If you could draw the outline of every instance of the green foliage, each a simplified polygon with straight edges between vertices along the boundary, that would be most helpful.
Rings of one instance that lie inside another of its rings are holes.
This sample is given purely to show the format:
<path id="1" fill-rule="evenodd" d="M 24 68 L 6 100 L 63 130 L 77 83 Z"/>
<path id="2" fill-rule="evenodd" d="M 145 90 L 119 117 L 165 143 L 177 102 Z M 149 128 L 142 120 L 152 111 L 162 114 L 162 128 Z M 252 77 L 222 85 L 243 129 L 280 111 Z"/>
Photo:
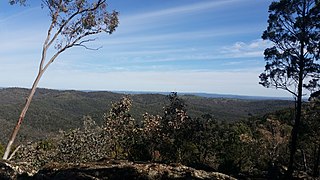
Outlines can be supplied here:
<path id="1" fill-rule="evenodd" d="M 53 139 L 48 140 L 44 140 L 22 146 L 15 158 L 16 160 L 20 160 L 31 163 L 34 167 L 38 167 L 42 166 L 47 163 L 52 161 L 57 162 L 89 162 L 98 160 L 105 157 L 110 148 L 108 138 L 105 133 L 105 132 L 101 127 L 97 126 L 90 116 L 83 117 L 84 127 L 83 129 L 76 129 L 65 132 L 65 131 L 60 132 L 60 134 Z"/>
<path id="2" fill-rule="evenodd" d="M 302 159 L 299 168 L 310 173 L 315 177 L 319 177 L 320 154 L 320 131 L 319 133 L 320 124 L 319 120 L 320 114 L 320 102 L 319 91 L 312 94 L 308 104 L 305 104 L 303 114 L 302 126 L 300 134 L 302 140 L 299 144 L 299 148 L 300 154 L 299 159 Z M 310 162 L 306 165 L 303 161 Z"/>
<path id="3" fill-rule="evenodd" d="M 313 88 L 317 86 L 317 82 L 319 79 L 317 75 L 319 72 L 320 66 L 317 61 L 319 58 L 319 51 L 320 38 L 318 35 L 320 31 L 319 19 L 320 15 L 320 3 L 315 0 L 280 0 L 282 1 L 272 3 L 269 8 L 269 13 L 268 28 L 264 32 L 262 36 L 263 40 L 269 40 L 273 42 L 274 46 L 266 49 L 264 53 L 266 62 L 265 72 L 260 75 L 261 80 L 260 84 L 267 87 L 271 86 L 289 91 L 289 92 L 298 97 L 298 86 L 293 86 L 294 84 L 298 85 L 299 80 L 302 80 L 303 86 L 307 88 Z M 304 78 L 308 80 L 308 82 L 303 82 Z"/>
<path id="4" fill-rule="evenodd" d="M 58 51 L 58 54 L 71 47 L 76 46 L 81 46 L 86 47 L 84 44 L 88 42 L 93 41 L 93 39 L 84 39 L 91 35 L 98 34 L 104 32 L 110 34 L 114 32 L 117 27 L 119 23 L 118 17 L 119 13 L 117 11 L 109 12 L 107 10 L 108 4 L 107 6 L 106 0 L 92 1 L 85 0 L 77 1 L 62 0 L 60 1 L 44 0 L 42 6 L 48 8 L 50 16 L 52 20 L 49 32 L 48 40 L 45 41 L 46 48 L 50 47 L 51 43 L 56 42 L 55 47 Z M 53 37 L 50 37 L 50 33 L 54 34 Z"/>
<path id="5" fill-rule="evenodd" d="M 240 172 L 247 172 L 251 170 L 252 166 L 251 158 L 250 153 L 252 152 L 250 148 L 251 148 L 251 130 L 243 123 L 237 123 L 235 124 L 226 124 L 218 131 L 221 131 L 220 134 L 221 147 L 219 155 L 219 163 L 218 170 L 225 173 L 230 174 L 236 175 Z"/>
<path id="6" fill-rule="evenodd" d="M 116 155 L 112 158 L 128 158 L 129 152 L 128 152 L 130 148 L 135 142 L 135 133 L 137 133 L 136 127 L 137 127 L 135 119 L 131 117 L 130 113 L 129 112 L 132 105 L 132 100 L 127 96 L 128 97 L 123 97 L 120 101 L 120 102 L 112 104 L 112 108 L 110 110 L 109 114 L 105 114 L 104 118 L 106 123 L 105 126 L 104 130 L 105 130 L 108 137 L 110 138 L 111 148 L 115 154 Z"/>
<path id="7" fill-rule="evenodd" d="M 160 134 L 162 134 L 162 138 L 160 143 L 162 147 L 160 147 L 160 152 L 163 156 L 164 160 L 169 162 L 173 160 L 175 162 L 183 162 L 183 154 L 185 145 L 186 129 L 188 127 L 184 126 L 192 119 L 187 115 L 185 107 L 186 106 L 182 100 L 178 98 L 177 93 L 171 93 L 168 97 L 169 101 L 170 101 L 169 105 L 165 106 L 163 118 L 161 118 L 159 123 L 160 129 Z M 167 151 L 168 148 L 171 151 Z"/>
<path id="8" fill-rule="evenodd" d="M 15 160 L 29 162 L 38 167 L 52 161 L 61 162 L 80 162 L 96 161 L 103 158 L 120 159 L 126 159 L 134 161 L 147 161 L 171 163 L 180 163 L 201 169 L 212 170 L 217 170 L 236 177 L 240 174 L 253 175 L 264 178 L 270 168 L 274 169 L 286 163 L 288 143 L 288 138 L 291 127 L 286 123 L 291 116 L 283 116 L 287 113 L 273 113 L 260 118 L 254 117 L 247 121 L 242 121 L 233 123 L 219 122 L 211 114 L 205 114 L 197 118 L 192 118 L 187 115 L 187 110 L 185 102 L 178 97 L 175 93 L 169 95 L 167 104 L 163 109 L 163 115 L 151 115 L 146 112 L 143 116 L 143 121 L 139 126 L 130 113 L 132 102 L 131 98 L 127 96 L 122 98 L 119 102 L 113 103 L 110 109 L 104 116 L 105 124 L 99 125 L 89 116 L 83 116 L 83 128 L 80 128 L 61 132 L 59 136 L 53 139 L 45 140 L 24 146 L 20 149 Z"/>
<path id="9" fill-rule="evenodd" d="M 54 148 L 55 148 L 54 142 L 51 141 L 53 140 L 44 140 L 39 142 L 37 147 L 36 149 L 48 151 Z"/>
<path id="10" fill-rule="evenodd" d="M 108 139 L 104 137 L 104 132 L 97 126 L 90 130 L 86 130 L 76 129 L 68 132 L 64 132 L 60 135 L 60 139 L 57 144 L 57 152 L 54 158 L 56 161 L 63 162 L 86 162 L 95 161 L 104 157 L 105 157 L 110 147 L 108 144 Z"/>
<path id="11" fill-rule="evenodd" d="M 4 148 L 0 142 L 0 157 L 2 157 L 4 153 Z"/>
<path id="12" fill-rule="evenodd" d="M 101 117 L 106 109 L 111 109 L 111 104 L 105 102 L 116 102 L 124 95 L 110 92 L 92 92 L 70 91 L 61 91 L 45 89 L 37 89 L 33 102 L 30 107 L 27 114 L 21 130 L 20 137 L 16 139 L 19 142 L 40 140 L 44 137 L 52 137 L 60 130 L 66 131 L 81 127 L 82 123 L 81 119 L 83 115 L 89 115 L 100 125 L 104 123 L 104 119 Z M 256 101 L 208 98 L 179 96 L 187 105 L 188 115 L 192 117 L 199 117 L 205 114 L 213 114 L 216 121 L 225 121 L 229 122 L 242 120 L 248 117 L 248 112 L 254 115 L 260 115 L 290 106 L 293 106 L 293 102 L 287 101 L 265 100 L 267 101 Z M 12 88 L 0 89 L 0 124 L 1 122 L 0 131 L 2 134 L 0 137 L 0 142 L 3 144 L 7 143 L 9 137 L 16 121 L 16 117 L 19 116 L 19 111 L 25 99 L 20 97 L 26 97 L 28 93 L 28 89 Z M 132 95 L 131 97 L 134 104 L 130 110 L 130 114 L 134 117 L 138 124 L 141 125 L 144 119 L 141 115 L 145 113 L 163 115 L 163 108 L 168 101 L 167 96 L 156 94 L 142 94 L 140 95 Z"/>

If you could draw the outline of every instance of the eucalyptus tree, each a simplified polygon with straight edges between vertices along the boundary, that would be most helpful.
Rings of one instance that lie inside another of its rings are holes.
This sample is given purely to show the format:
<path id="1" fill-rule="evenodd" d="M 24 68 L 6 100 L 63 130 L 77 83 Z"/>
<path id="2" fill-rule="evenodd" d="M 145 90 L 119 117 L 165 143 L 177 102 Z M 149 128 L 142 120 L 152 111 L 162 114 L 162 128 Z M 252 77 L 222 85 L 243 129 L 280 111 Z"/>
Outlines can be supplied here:
<path id="1" fill-rule="evenodd" d="M 93 49 L 87 46 L 87 43 L 91 42 L 96 39 L 91 36 L 102 33 L 112 34 L 118 25 L 118 12 L 115 11 L 107 12 L 107 4 L 106 0 L 42 0 L 42 6 L 47 9 L 48 9 L 51 22 L 48 29 L 46 37 L 43 44 L 38 73 L 32 85 L 32 87 L 20 115 L 17 123 L 8 142 L 3 159 L 8 159 L 12 145 L 14 141 L 34 95 L 38 84 L 43 74 L 56 59 L 60 54 L 73 47 L 83 47 L 87 49 Z M 14 3 L 19 1 L 11 1 Z"/>
<path id="2" fill-rule="evenodd" d="M 294 96 L 296 103 L 295 119 L 291 135 L 290 157 L 287 175 L 292 176 L 294 165 L 294 158 L 297 148 L 298 136 L 301 118 L 302 97 L 306 89 L 311 90 L 318 87 L 319 76 L 320 70 L 320 66 L 318 61 L 320 52 L 320 4 L 318 0 L 279 0 L 281 1 L 272 2 L 269 8 L 268 28 L 263 32 L 262 39 L 273 42 L 273 46 L 264 50 L 264 54 L 266 62 L 265 70 L 260 76 L 260 84 L 266 87 L 274 87 L 278 89 L 286 90 Z"/>

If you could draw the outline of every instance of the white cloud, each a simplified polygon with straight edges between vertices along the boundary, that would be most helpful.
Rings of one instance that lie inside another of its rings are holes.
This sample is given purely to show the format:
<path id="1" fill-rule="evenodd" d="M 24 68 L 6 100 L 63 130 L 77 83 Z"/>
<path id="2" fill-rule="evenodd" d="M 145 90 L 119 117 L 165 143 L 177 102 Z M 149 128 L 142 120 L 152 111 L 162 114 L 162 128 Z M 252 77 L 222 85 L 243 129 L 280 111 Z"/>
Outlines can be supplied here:
<path id="1" fill-rule="evenodd" d="M 237 42 L 230 46 L 226 46 L 221 49 L 221 53 L 233 57 L 237 58 L 246 57 L 263 57 L 263 53 L 265 49 L 272 46 L 272 44 L 270 41 L 266 41 L 261 39 L 257 39 L 248 43 L 242 42 Z"/>

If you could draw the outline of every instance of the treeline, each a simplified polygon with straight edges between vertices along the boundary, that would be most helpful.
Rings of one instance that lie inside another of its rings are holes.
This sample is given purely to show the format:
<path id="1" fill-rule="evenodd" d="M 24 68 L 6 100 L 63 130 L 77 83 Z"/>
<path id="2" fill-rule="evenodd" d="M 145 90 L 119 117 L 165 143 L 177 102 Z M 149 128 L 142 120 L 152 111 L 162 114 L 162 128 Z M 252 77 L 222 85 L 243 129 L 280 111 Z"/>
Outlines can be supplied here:
<path id="1" fill-rule="evenodd" d="M 193 118 L 188 116 L 185 102 L 175 93 L 168 95 L 169 102 L 163 109 L 163 115 L 157 115 L 143 114 L 143 123 L 137 123 L 130 113 L 132 102 L 129 97 L 124 97 L 119 102 L 112 104 L 110 111 L 104 114 L 104 125 L 97 125 L 89 115 L 84 117 L 84 127 L 67 132 L 63 131 L 55 138 L 27 144 L 21 147 L 13 159 L 17 161 L 30 162 L 34 167 L 39 167 L 49 162 L 85 162 L 96 161 L 104 158 L 111 159 L 125 159 L 133 161 L 144 161 L 168 163 L 180 163 L 200 169 L 217 171 L 237 177 L 254 177 L 278 179 L 283 178 L 289 156 L 289 146 L 290 134 L 294 117 L 294 109 L 288 109 L 268 114 L 262 117 L 252 117 L 245 121 L 229 123 L 218 121 L 210 114 L 205 114 L 200 117 Z M 319 124 L 320 100 L 316 98 L 304 106 L 304 122 L 296 160 L 296 173 L 308 174 L 319 177 L 319 142 L 320 135 L 318 131 Z"/>

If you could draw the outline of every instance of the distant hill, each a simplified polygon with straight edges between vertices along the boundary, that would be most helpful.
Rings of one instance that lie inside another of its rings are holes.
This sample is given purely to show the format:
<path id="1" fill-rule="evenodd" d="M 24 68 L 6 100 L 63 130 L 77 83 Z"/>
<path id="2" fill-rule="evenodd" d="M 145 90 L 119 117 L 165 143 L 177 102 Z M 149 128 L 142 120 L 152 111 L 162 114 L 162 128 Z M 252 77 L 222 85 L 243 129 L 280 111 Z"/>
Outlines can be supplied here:
<path id="1" fill-rule="evenodd" d="M 201 93 L 185 93 L 187 94 L 196 95 L 196 96 L 212 98 L 221 98 L 236 99 L 253 100 L 288 100 L 290 101 L 294 99 L 291 97 L 277 97 L 259 96 L 247 96 L 241 95 L 223 94 L 219 94 Z"/>
<path id="2" fill-rule="evenodd" d="M 60 130 L 64 130 L 76 128 L 82 126 L 82 115 L 91 115 L 97 123 L 103 124 L 103 114 L 109 111 L 112 102 L 118 102 L 125 94 L 105 91 L 85 91 L 63 90 L 37 89 L 34 99 L 27 114 L 18 138 L 20 141 L 29 140 L 34 140 L 55 134 Z M 224 121 L 238 121 L 247 118 L 252 115 L 261 115 L 281 109 L 291 107 L 295 104 L 291 101 L 285 100 L 266 100 L 246 99 L 234 97 L 211 98 L 187 94 L 179 96 L 187 103 L 188 114 L 192 117 L 199 117 L 204 114 L 212 114 L 217 120 Z M 29 91 L 28 89 L 18 88 L 1 88 L 0 93 L 0 142 L 6 142 L 12 130 L 22 108 Z M 163 108 L 168 102 L 166 95 L 154 93 L 143 94 L 139 93 L 130 93 L 133 100 L 133 105 L 131 113 L 136 120 L 141 121 L 143 113 L 156 114 L 163 115 Z"/>
<path id="3" fill-rule="evenodd" d="M 291 97 L 278 97 L 260 96 L 249 96 L 241 95 L 225 94 L 221 94 L 203 93 L 195 93 L 189 92 L 187 93 L 183 92 L 185 93 L 180 93 L 180 95 L 192 95 L 209 98 L 220 98 L 235 99 L 254 100 L 286 100 L 291 101 L 294 99 Z M 152 92 L 144 91 L 112 91 L 116 93 L 127 94 L 158 94 L 167 95 L 171 93 L 169 92 L 156 92 L 150 91 Z M 91 91 L 84 91 L 87 92 L 93 92 Z"/>

